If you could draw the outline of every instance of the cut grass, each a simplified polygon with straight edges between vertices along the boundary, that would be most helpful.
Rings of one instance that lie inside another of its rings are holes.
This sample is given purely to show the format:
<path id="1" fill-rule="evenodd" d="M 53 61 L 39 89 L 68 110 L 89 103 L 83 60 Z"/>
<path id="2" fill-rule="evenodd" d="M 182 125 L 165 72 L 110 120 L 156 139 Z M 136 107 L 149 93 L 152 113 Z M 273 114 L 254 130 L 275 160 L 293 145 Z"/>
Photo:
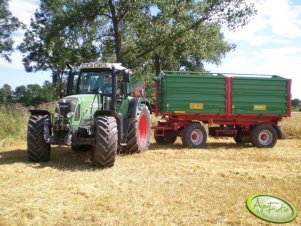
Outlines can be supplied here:
<path id="1" fill-rule="evenodd" d="M 299 212 L 301 208 L 301 140 L 294 139 L 288 140 L 280 140 L 274 149 L 258 149 L 248 145 L 244 146 L 238 146 L 230 139 L 216 139 L 209 138 L 207 149 L 197 150 L 183 149 L 178 140 L 174 146 L 160 146 L 152 143 L 150 150 L 144 153 L 131 155 L 118 156 L 114 167 L 102 170 L 93 170 L 90 165 L 89 158 L 89 153 L 76 153 L 67 148 L 54 147 L 51 162 L 38 164 L 28 163 L 25 149 L 25 145 L 0 149 L 0 224 L 9 225 L 141 225 L 270 225 L 254 217 L 246 208 L 245 201 L 250 195 L 260 193 L 270 194 L 285 198 L 293 203 Z M 288 225 L 301 225 L 301 220 L 299 216 Z"/>
<path id="2" fill-rule="evenodd" d="M 297 211 L 301 211 L 301 139 L 292 139 L 300 136 L 301 113 L 293 113 L 293 118 L 282 120 L 281 125 L 287 136 L 291 139 L 279 140 L 274 149 L 257 149 L 250 145 L 242 146 L 237 146 L 232 139 L 216 139 L 209 138 L 207 148 L 200 150 L 190 150 L 182 148 L 179 138 L 175 145 L 169 146 L 158 146 L 152 141 L 149 151 L 141 154 L 118 156 L 114 167 L 102 170 L 92 170 L 88 153 L 76 153 L 67 148 L 54 146 L 52 150 L 52 160 L 48 163 L 28 163 L 25 140 L 28 115 L 27 110 L 19 108 L 18 112 L 4 111 L 1 107 L 0 118 L 1 127 L 0 140 L 14 134 L 12 140 L 0 148 L 0 225 L 269 225 L 269 223 L 259 220 L 247 211 L 245 204 L 246 199 L 253 194 L 262 193 L 275 195 L 291 201 L 295 206 Z M 301 219 L 298 215 L 295 220 L 287 225 L 301 225 Z"/>

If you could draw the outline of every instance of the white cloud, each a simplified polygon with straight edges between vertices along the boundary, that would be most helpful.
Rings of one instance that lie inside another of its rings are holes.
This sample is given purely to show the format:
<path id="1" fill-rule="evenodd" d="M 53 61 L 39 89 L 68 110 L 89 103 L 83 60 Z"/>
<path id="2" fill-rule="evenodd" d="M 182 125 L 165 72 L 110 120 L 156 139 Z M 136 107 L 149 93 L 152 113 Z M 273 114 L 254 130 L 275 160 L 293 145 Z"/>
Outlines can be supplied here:
<path id="1" fill-rule="evenodd" d="M 236 42 L 241 41 L 246 41 L 252 45 L 257 46 L 266 44 L 270 43 L 279 44 L 283 44 L 287 43 L 287 39 L 300 38 L 301 36 L 301 6 L 297 6 L 292 4 L 290 0 L 249 0 L 250 3 L 254 3 L 257 10 L 257 14 L 245 27 L 237 29 L 235 32 L 229 31 L 225 31 L 225 35 L 228 40 Z"/>
<path id="2" fill-rule="evenodd" d="M 13 15 L 20 19 L 20 21 L 21 21 L 28 26 L 30 23 L 30 19 L 33 15 L 35 11 L 38 7 L 40 2 L 39 0 L 25 0 L 27 1 L 21 0 L 13 0 L 9 1 L 9 8 Z"/>
<path id="3" fill-rule="evenodd" d="M 27 26 L 31 25 L 30 24 L 30 18 L 31 18 L 38 7 L 40 2 L 39 0 L 13 0 L 9 1 L 9 9 L 15 17 L 16 17 L 23 23 Z M 2 58 L 0 58 L 0 67 L 7 68 L 23 69 L 22 58 L 23 58 L 21 53 L 17 51 L 16 51 L 12 53 L 11 57 L 12 63 L 8 63 L 7 61 Z M 24 31 L 19 30 L 14 33 L 12 37 L 13 37 L 15 43 L 15 47 L 21 43 L 23 39 Z"/>

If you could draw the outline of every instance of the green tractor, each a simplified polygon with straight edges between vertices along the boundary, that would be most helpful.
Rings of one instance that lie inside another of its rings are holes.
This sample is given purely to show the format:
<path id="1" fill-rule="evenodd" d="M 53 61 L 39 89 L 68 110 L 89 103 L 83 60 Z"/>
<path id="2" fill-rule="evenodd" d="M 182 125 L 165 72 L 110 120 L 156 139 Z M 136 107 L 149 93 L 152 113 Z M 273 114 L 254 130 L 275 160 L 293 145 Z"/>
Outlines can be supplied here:
<path id="1" fill-rule="evenodd" d="M 79 68 L 75 70 L 70 66 L 67 88 L 67 95 L 58 101 L 54 115 L 44 110 L 32 110 L 28 123 L 27 146 L 29 160 L 35 162 L 46 162 L 50 160 L 51 152 L 51 144 L 58 145 L 67 145 L 76 151 L 87 147 L 92 153 L 91 163 L 96 167 L 110 167 L 114 165 L 116 155 L 118 151 L 129 153 L 142 152 L 148 149 L 150 142 L 151 127 L 149 102 L 144 97 L 144 89 L 137 89 L 133 93 L 129 88 L 131 71 L 118 63 L 107 63 L 93 62 L 91 63 L 83 63 Z"/>

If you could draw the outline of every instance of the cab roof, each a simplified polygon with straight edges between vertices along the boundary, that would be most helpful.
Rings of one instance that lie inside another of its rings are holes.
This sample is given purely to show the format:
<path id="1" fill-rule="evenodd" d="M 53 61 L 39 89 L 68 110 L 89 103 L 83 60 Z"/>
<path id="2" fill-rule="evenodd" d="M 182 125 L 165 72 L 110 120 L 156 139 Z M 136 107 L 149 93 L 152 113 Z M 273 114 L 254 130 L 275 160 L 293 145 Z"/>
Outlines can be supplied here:
<path id="1" fill-rule="evenodd" d="M 114 67 L 116 70 L 121 71 L 126 70 L 128 69 L 120 64 L 122 63 L 103 63 L 96 61 L 97 62 L 83 63 L 81 64 L 79 68 L 80 70 L 85 69 L 110 69 L 110 70 Z"/>

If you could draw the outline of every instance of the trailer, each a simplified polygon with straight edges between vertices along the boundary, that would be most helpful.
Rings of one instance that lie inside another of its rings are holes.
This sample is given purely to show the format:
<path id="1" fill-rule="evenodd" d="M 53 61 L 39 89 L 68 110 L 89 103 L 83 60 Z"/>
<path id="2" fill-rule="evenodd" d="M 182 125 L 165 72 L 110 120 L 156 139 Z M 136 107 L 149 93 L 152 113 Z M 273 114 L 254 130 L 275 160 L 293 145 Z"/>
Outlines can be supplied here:
<path id="1" fill-rule="evenodd" d="M 251 143 L 255 146 L 261 148 L 269 148 L 274 147 L 278 139 L 284 139 L 284 135 L 281 129 L 278 125 L 282 118 L 291 116 L 291 79 L 287 79 L 279 76 L 273 75 L 235 74 L 207 73 L 162 71 L 155 79 L 156 97 L 155 114 L 162 117 L 154 127 L 153 125 L 155 139 L 158 144 L 170 144 L 174 143 L 177 137 L 181 137 L 183 145 L 190 148 L 201 148 L 205 147 L 208 135 L 214 137 L 233 137 L 236 143 L 240 144 Z M 207 124 L 208 129 L 204 128 Z"/>

